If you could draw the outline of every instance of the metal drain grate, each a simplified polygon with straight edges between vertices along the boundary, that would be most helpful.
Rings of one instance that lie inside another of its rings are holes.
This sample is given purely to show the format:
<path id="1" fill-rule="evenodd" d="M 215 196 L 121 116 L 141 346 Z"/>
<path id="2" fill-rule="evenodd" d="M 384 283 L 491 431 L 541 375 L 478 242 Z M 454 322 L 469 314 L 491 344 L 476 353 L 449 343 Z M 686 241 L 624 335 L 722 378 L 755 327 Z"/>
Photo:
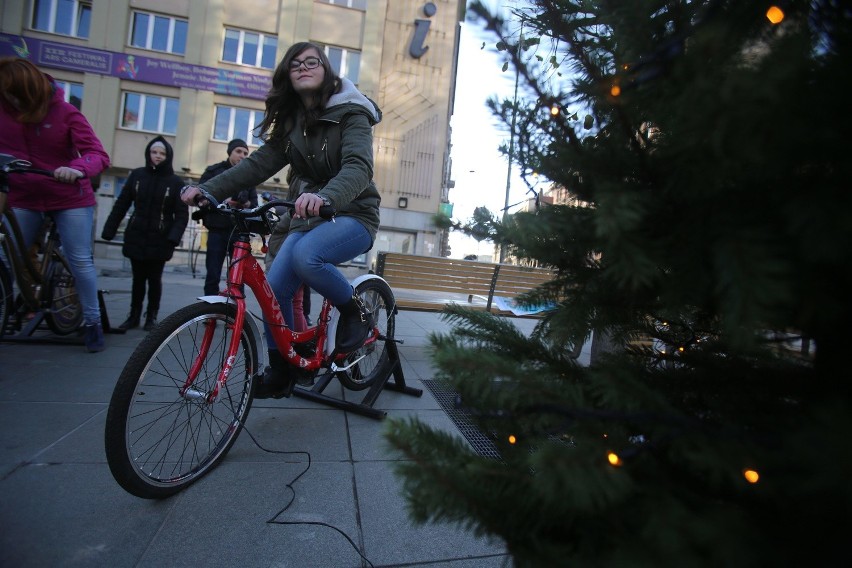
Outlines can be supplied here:
<path id="1" fill-rule="evenodd" d="M 447 388 L 438 381 L 431 379 L 425 379 L 421 381 L 437 401 L 448 416 L 453 422 L 478 455 L 498 460 L 502 458 L 490 438 L 479 431 L 471 419 L 469 414 L 459 403 L 457 393 Z"/>

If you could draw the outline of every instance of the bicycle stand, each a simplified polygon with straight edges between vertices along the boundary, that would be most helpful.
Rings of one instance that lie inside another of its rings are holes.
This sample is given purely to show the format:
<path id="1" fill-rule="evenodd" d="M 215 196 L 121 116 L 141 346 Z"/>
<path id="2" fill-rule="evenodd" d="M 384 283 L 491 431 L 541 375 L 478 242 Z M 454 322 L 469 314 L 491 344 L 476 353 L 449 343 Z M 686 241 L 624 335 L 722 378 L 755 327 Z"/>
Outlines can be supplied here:
<path id="1" fill-rule="evenodd" d="M 389 340 L 387 344 L 389 359 L 387 373 L 383 378 L 374 382 L 360 403 L 334 398 L 322 393 L 334 377 L 333 373 L 329 372 L 317 377 L 317 383 L 310 389 L 299 387 L 294 388 L 293 395 L 372 418 L 381 419 L 386 416 L 387 412 L 373 408 L 374 403 L 383 389 L 387 389 L 418 397 L 422 396 L 423 391 L 406 385 L 397 346 L 397 340 Z M 393 376 L 394 382 L 388 381 Z"/>
<path id="2" fill-rule="evenodd" d="M 21 343 L 38 343 L 68 345 L 81 345 L 85 343 L 81 332 L 82 328 L 65 336 L 55 334 L 44 324 L 46 313 L 42 311 L 37 311 L 26 322 L 19 322 L 22 328 L 14 334 L 5 333 L 2 338 L 2 342 Z M 110 292 L 105 290 L 98 290 L 98 299 L 103 333 L 124 334 L 127 330 L 111 327 L 103 295 Z M 46 333 L 36 335 L 40 330 Z"/>

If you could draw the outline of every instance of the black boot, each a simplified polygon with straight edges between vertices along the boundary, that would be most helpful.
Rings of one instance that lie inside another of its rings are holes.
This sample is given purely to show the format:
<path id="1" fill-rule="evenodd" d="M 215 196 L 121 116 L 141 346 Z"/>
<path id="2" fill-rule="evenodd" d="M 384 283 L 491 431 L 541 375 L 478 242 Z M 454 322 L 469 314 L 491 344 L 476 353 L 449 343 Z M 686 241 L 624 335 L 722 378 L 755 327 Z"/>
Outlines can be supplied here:
<path id="1" fill-rule="evenodd" d="M 140 324 L 141 311 L 141 307 L 137 307 L 131 306 L 131 309 L 127 318 L 127 319 L 118 326 L 118 329 L 123 330 L 128 330 L 137 328 Z"/>
<path id="2" fill-rule="evenodd" d="M 254 398 L 259 399 L 290 397 L 296 382 L 293 376 L 290 372 L 290 366 L 277 349 L 268 351 L 270 366 L 265 369 L 263 376 L 258 385 L 255 392 Z"/>
<path id="3" fill-rule="evenodd" d="M 370 316 L 366 310 L 360 297 L 354 294 L 352 298 L 344 304 L 337 307 L 341 314 L 337 328 L 335 348 L 339 352 L 350 352 L 361 347 L 374 325 Z"/>
<path id="4" fill-rule="evenodd" d="M 150 331 L 156 327 L 157 323 L 157 318 L 158 308 L 149 308 L 146 313 L 146 320 L 143 329 L 146 331 Z"/>

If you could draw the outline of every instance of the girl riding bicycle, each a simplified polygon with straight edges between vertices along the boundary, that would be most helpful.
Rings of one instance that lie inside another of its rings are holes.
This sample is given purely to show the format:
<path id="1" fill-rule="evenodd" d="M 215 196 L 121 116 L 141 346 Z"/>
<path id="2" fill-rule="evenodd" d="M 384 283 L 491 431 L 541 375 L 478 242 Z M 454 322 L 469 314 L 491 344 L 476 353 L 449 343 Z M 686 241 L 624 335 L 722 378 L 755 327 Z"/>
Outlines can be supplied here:
<path id="1" fill-rule="evenodd" d="M 102 351 L 105 347 L 97 294 L 97 275 L 93 259 L 93 232 L 95 197 L 89 178 L 98 175 L 109 166 L 109 157 L 87 120 L 78 109 L 64 100 L 63 91 L 54 84 L 51 78 L 27 60 L 18 58 L 0 59 L 0 152 L 32 163 L 33 167 L 54 172 L 54 179 L 34 174 L 20 174 L 9 178 L 8 206 L 13 208 L 23 234 L 25 249 L 33 243 L 46 214 L 50 214 L 57 226 L 63 251 L 70 265 L 85 318 L 85 347 L 90 352 Z"/>
<path id="2" fill-rule="evenodd" d="M 259 185 L 289 164 L 294 173 L 291 184 L 297 187 L 298 196 L 291 218 L 281 218 L 279 231 L 290 232 L 266 276 L 281 307 L 286 324 L 293 328 L 292 298 L 303 282 L 330 300 L 341 313 L 336 339 L 337 351 L 345 352 L 360 346 L 374 326 L 348 280 L 335 266 L 368 251 L 372 246 L 378 229 L 380 196 L 372 178 L 372 127 L 381 120 L 381 111 L 347 79 L 336 76 L 328 59 L 319 46 L 305 41 L 291 46 L 274 72 L 270 93 L 266 100 L 266 112 L 259 129 L 266 143 L 236 166 L 199 186 L 221 201 L 237 188 Z M 257 389 L 255 398 L 290 396 L 296 379 L 286 360 L 276 348 L 267 323 L 266 330 L 270 368 Z M 317 217 L 322 205 L 332 205 L 339 214 L 333 223 Z M 200 193 L 197 187 L 188 186 L 181 194 L 185 203 L 194 204 Z"/>

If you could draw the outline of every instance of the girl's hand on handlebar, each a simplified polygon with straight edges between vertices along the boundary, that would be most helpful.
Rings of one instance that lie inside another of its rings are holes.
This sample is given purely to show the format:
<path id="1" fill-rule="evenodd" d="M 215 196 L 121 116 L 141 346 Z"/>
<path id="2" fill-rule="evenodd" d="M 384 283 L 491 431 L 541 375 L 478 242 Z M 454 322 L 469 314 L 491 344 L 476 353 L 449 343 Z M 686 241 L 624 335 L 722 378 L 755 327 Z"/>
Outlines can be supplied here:
<path id="1" fill-rule="evenodd" d="M 181 189 L 180 196 L 182 201 L 186 204 L 190 206 L 201 205 L 206 204 L 206 200 L 202 200 L 202 202 L 196 203 L 196 199 L 201 196 L 199 188 L 195 186 L 185 186 Z"/>
<path id="2" fill-rule="evenodd" d="M 293 217 L 298 219 L 312 217 L 319 215 L 320 208 L 326 204 L 325 200 L 320 195 L 312 193 L 303 193 L 295 201 L 293 213 Z"/>
<path id="3" fill-rule="evenodd" d="M 74 168 L 68 167 L 58 167 L 54 172 L 54 178 L 64 183 L 73 183 L 78 179 L 84 177 L 84 173 Z"/>

